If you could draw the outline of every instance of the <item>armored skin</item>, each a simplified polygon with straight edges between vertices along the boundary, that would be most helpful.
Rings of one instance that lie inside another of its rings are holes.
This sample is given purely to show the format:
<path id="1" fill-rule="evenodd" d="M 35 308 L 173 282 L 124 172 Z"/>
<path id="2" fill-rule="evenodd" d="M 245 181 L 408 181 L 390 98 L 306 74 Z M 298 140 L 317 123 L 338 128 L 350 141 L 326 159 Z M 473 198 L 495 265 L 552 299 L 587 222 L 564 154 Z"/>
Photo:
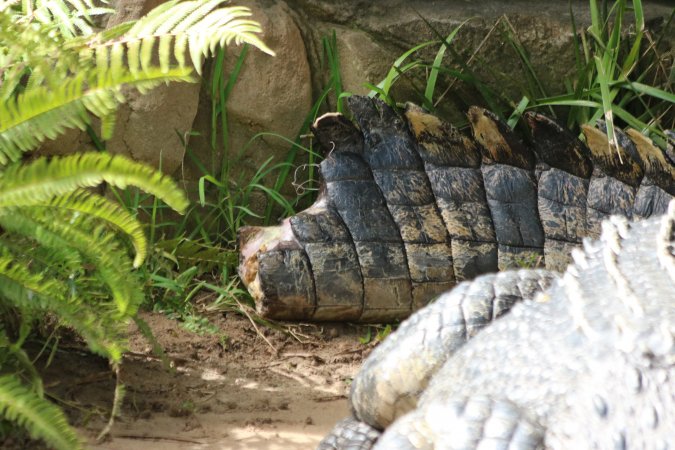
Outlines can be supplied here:
<path id="1" fill-rule="evenodd" d="M 313 126 L 314 135 L 326 158 L 321 162 L 322 191 L 315 205 L 273 227 L 247 227 L 240 232 L 240 274 L 263 316 L 283 320 L 386 322 L 404 318 L 460 282 L 483 274 L 527 264 L 561 272 L 568 265 L 570 251 L 581 244 L 582 237 L 599 237 L 601 221 L 613 213 L 638 220 L 665 212 L 669 200 L 675 195 L 675 167 L 667 155 L 634 130 L 619 134 L 619 149 L 610 148 L 604 133 L 588 126 L 584 131 L 589 147 L 544 115 L 526 114 L 534 146 L 528 146 L 491 112 L 472 106 L 468 114 L 474 137 L 464 136 L 450 125 L 410 104 L 402 117 L 379 100 L 355 96 L 347 100 L 354 122 L 339 114 L 324 114 Z"/>
<path id="2" fill-rule="evenodd" d="M 462 284 L 410 318 L 370 355 L 352 384 L 351 401 L 355 417 L 341 422 L 319 446 L 320 450 L 505 448 L 514 449 L 571 449 L 576 448 L 675 449 L 675 223 L 675 200 L 666 215 L 634 223 L 616 216 L 603 223 L 600 240 L 584 242 L 584 251 L 574 251 L 573 262 L 562 276 L 539 271 L 508 272 L 486 276 Z M 511 303 L 520 300 L 509 313 L 497 318 Z"/>

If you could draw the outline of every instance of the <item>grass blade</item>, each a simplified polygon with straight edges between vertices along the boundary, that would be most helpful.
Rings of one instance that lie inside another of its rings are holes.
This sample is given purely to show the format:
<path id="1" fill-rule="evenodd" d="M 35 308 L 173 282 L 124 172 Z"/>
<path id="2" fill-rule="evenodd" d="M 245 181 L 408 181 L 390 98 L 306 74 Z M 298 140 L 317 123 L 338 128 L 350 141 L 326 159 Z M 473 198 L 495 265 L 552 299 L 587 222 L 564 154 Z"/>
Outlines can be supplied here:
<path id="1" fill-rule="evenodd" d="M 433 96 L 435 89 L 439 72 L 438 68 L 441 66 L 446 50 L 452 42 L 457 33 L 470 19 L 469 18 L 453 29 L 451 33 L 443 40 L 437 52 L 428 78 L 424 95 L 426 105 L 430 110 L 433 109 Z"/>
<path id="2" fill-rule="evenodd" d="M 529 105 L 530 101 L 528 97 L 524 96 L 518 104 L 509 118 L 507 122 L 508 126 L 512 129 L 514 129 L 528 105 Z"/>

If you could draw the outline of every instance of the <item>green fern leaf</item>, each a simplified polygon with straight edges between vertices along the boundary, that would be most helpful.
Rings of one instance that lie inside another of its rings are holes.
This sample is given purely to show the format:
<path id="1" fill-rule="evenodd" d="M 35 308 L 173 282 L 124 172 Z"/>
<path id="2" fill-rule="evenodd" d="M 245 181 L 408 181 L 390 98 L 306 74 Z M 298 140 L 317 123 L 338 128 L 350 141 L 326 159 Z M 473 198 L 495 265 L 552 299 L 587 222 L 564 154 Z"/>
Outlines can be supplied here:
<path id="1" fill-rule="evenodd" d="M 28 430 L 31 436 L 37 439 L 42 439 L 51 446 L 60 450 L 75 450 L 83 448 L 82 443 L 76 433 L 70 426 L 62 412 L 56 407 L 27 388 L 13 375 L 0 376 L 0 413 L 3 417 L 24 427 Z"/>
<path id="2" fill-rule="evenodd" d="M 40 208 L 22 208 L 21 212 L 49 231 L 60 236 L 70 248 L 76 249 L 82 256 L 94 266 L 92 276 L 97 277 L 100 281 L 111 293 L 120 317 L 134 315 L 143 299 L 141 286 L 132 272 L 132 266 L 126 253 L 119 245 L 116 235 L 93 221 L 91 217 L 76 215 L 64 215 L 63 211 L 55 210 L 48 214 Z"/>
<path id="3" fill-rule="evenodd" d="M 100 116 L 101 128 L 101 137 L 103 140 L 107 140 L 111 138 L 113 134 L 114 129 L 116 122 L 117 115 L 114 112 L 112 113 Z"/>
<path id="4" fill-rule="evenodd" d="M 160 61 L 160 67 L 163 73 L 169 72 L 170 66 L 171 44 L 173 39 L 171 35 L 162 35 L 159 39 L 159 45 L 158 49 Z"/>
<path id="5" fill-rule="evenodd" d="M 53 269 L 54 273 L 60 270 L 65 271 L 63 278 L 68 278 L 81 271 L 83 261 L 81 255 L 76 250 L 69 247 L 67 242 L 59 235 L 55 234 L 24 215 L 16 208 L 6 208 L 0 214 L 0 226 L 7 232 L 11 234 L 11 242 L 3 241 L 2 245 L 15 254 L 29 254 L 41 268 Z"/>
<path id="6" fill-rule="evenodd" d="M 0 109 L 0 164 L 18 160 L 22 152 L 36 148 L 45 138 L 55 138 L 67 128 L 77 128 L 84 129 L 88 122 L 87 109 L 99 117 L 106 117 L 111 115 L 123 98 L 121 94 L 121 86 L 134 86 L 142 92 L 161 84 L 171 81 L 192 81 L 189 68 L 175 68 L 164 74 L 156 67 L 134 75 L 126 70 L 114 77 L 107 68 L 107 60 L 105 68 L 97 73 L 97 79 L 93 85 L 88 85 L 84 76 L 80 75 L 62 81 L 60 85 L 51 87 L 39 86 L 7 101 Z M 108 127 L 113 122 L 107 122 Z"/>
<path id="7" fill-rule="evenodd" d="M 135 76 L 138 74 L 140 67 L 140 59 L 139 57 L 140 53 L 141 41 L 134 41 L 127 44 L 128 48 L 128 63 L 131 74 Z"/>
<path id="8" fill-rule="evenodd" d="M 24 313 L 33 313 L 37 311 L 54 311 L 65 324 L 73 327 L 84 337 L 92 351 L 117 361 L 120 357 L 125 346 L 124 338 L 128 318 L 134 314 L 142 298 L 138 294 L 140 287 L 128 276 L 118 276 L 115 271 L 130 270 L 129 264 L 119 264 L 120 251 L 112 251 L 110 256 L 103 256 L 101 265 L 107 267 L 97 272 L 108 278 L 101 281 L 118 285 L 112 295 L 117 296 L 115 304 L 101 300 L 94 302 L 91 297 L 95 297 L 93 285 L 89 284 L 86 293 L 88 298 L 84 299 L 63 282 L 44 274 L 31 272 L 27 269 L 29 261 L 19 255 L 11 253 L 0 239 L 0 299 L 4 299 Z M 100 251 L 95 238 L 84 241 L 80 245 L 93 245 L 89 252 Z M 53 232 L 60 231 L 62 227 L 41 223 Z M 120 306 L 125 308 L 130 315 L 126 316 L 120 310 Z M 77 237 L 87 236 L 81 233 Z M 114 272 L 111 277 L 108 272 Z"/>
<path id="9" fill-rule="evenodd" d="M 245 19 L 251 15 L 250 8 L 234 6 L 219 8 L 227 0 L 216 0 L 202 1 L 198 0 L 184 1 L 172 0 L 161 5 L 136 22 L 126 33 L 113 41 L 107 41 L 93 36 L 87 47 L 98 53 L 107 54 L 106 47 L 123 43 L 127 49 L 127 60 L 130 71 L 134 73 L 140 67 L 142 71 L 150 68 L 155 44 L 159 39 L 159 50 L 160 68 L 165 71 L 169 68 L 172 42 L 174 46 L 173 56 L 180 67 L 184 67 L 186 46 L 196 72 L 200 73 L 204 57 L 214 53 L 216 48 L 233 42 L 237 44 L 248 43 L 273 56 L 273 51 L 266 46 L 258 36 L 262 30 L 257 22 Z"/>
<path id="10" fill-rule="evenodd" d="M 188 204 L 187 198 L 172 179 L 143 164 L 135 162 L 123 156 L 97 152 L 71 155 L 62 157 L 55 157 L 50 160 L 40 158 L 28 164 L 15 164 L 9 167 L 0 178 L 0 208 L 49 200 L 56 196 L 64 195 L 83 187 L 92 187 L 104 182 L 122 188 L 131 185 L 138 187 L 162 200 L 178 212 L 184 211 Z"/>
<path id="11" fill-rule="evenodd" d="M 15 305 L 26 310 L 49 309 L 49 297 L 61 297 L 67 290 L 65 284 L 59 281 L 44 276 L 43 274 L 30 272 L 26 267 L 19 263 L 20 259 L 10 253 L 2 246 L 0 249 L 0 276 L 3 280 L 0 284 L 0 292 L 4 296 L 10 298 Z"/>
<path id="12" fill-rule="evenodd" d="M 78 35 L 89 35 L 93 33 L 93 29 L 91 20 L 93 16 L 114 13 L 114 9 L 96 6 L 91 1 L 83 2 L 80 0 L 23 0 L 17 18 L 24 18 L 28 17 L 37 21 L 46 26 L 56 26 L 64 37 L 74 37 Z"/>
<path id="13" fill-rule="evenodd" d="M 138 267 L 143 261 L 147 253 L 147 242 L 140 222 L 122 207 L 106 198 L 85 190 L 77 190 L 61 196 L 56 196 L 46 201 L 35 197 L 21 198 L 22 201 L 13 202 L 15 207 L 37 206 L 55 208 L 73 211 L 91 216 L 106 221 L 128 236 L 132 241 L 136 254 L 134 261 L 134 267 Z"/>
<path id="14" fill-rule="evenodd" d="M 104 302 L 91 303 L 91 299 L 85 300 L 69 290 L 65 284 L 51 277 L 26 270 L 29 262 L 16 254 L 9 253 L 4 245 L 4 241 L 0 241 L 0 299 L 19 309 L 25 315 L 35 314 L 39 311 L 51 311 L 57 314 L 62 322 L 74 328 L 84 337 L 92 351 L 117 361 L 121 356 L 123 350 L 126 346 L 124 338 L 127 320 L 120 320 L 117 308 Z M 93 292 L 90 288 L 87 293 L 90 297 Z"/>

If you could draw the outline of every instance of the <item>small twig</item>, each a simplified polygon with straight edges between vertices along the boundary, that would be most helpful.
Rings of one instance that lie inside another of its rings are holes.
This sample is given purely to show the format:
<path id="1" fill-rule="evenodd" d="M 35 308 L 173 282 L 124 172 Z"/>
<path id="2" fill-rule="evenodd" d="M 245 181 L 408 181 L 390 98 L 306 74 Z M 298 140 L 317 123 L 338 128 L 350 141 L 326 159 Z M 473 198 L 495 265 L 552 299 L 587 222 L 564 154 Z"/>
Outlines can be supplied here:
<path id="1" fill-rule="evenodd" d="M 205 445 L 205 442 L 192 439 L 184 438 L 176 436 L 163 436 L 157 435 L 135 434 L 131 433 L 119 434 L 115 433 L 112 437 L 116 438 L 129 439 L 148 440 L 169 441 L 173 441 L 201 445 Z"/>
<path id="2" fill-rule="evenodd" d="M 208 392 L 209 395 L 201 399 L 197 400 L 195 400 L 195 403 L 203 403 L 208 401 L 212 399 L 218 393 L 215 391 L 211 391 L 213 392 Z"/>
<path id="3" fill-rule="evenodd" d="M 58 403 L 64 405 L 69 408 L 77 410 L 88 416 L 94 415 L 98 415 L 104 417 L 107 411 L 95 405 L 89 405 L 85 407 L 81 406 L 77 401 L 68 401 L 55 395 L 45 391 L 45 396 Z"/>
<path id="4" fill-rule="evenodd" d="M 163 359 L 159 357 L 153 355 L 149 353 L 143 353 L 131 351 L 126 351 L 123 355 L 124 358 L 128 358 L 130 359 L 134 358 L 139 359 L 144 359 L 150 361 L 154 361 L 164 363 Z M 171 356 L 171 357 L 167 355 L 166 357 L 171 365 L 174 366 L 178 364 L 185 364 L 191 361 L 190 359 L 177 356 Z"/>
<path id="5" fill-rule="evenodd" d="M 301 377 L 290 372 L 288 372 L 278 368 L 273 367 L 269 369 L 269 370 L 273 372 L 286 377 L 294 380 L 306 387 L 310 387 L 309 383 Z"/>
<path id="6" fill-rule="evenodd" d="M 265 365 L 253 366 L 249 367 L 249 369 L 254 370 L 266 370 L 273 366 L 277 366 L 285 363 L 285 361 L 281 360 L 277 361 L 276 361 L 264 364 Z"/>
<path id="7" fill-rule="evenodd" d="M 288 334 L 296 340 L 301 343 L 305 344 L 308 341 L 303 341 L 301 338 L 308 340 L 310 340 L 311 336 L 301 331 L 303 327 L 315 329 L 311 332 L 316 332 L 323 333 L 323 327 L 320 327 L 315 324 L 303 323 L 298 323 L 291 325 L 287 325 L 283 331 Z"/>
<path id="8" fill-rule="evenodd" d="M 317 355 L 313 353 L 307 352 L 285 352 L 280 354 L 280 356 L 285 357 L 296 357 L 307 358 L 322 359 Z"/>
<path id="9" fill-rule="evenodd" d="M 100 443 L 108 436 L 109 436 L 115 421 L 115 417 L 119 415 L 120 410 L 124 395 L 124 386 L 120 380 L 120 369 L 119 364 L 114 363 L 113 366 L 113 371 L 116 377 L 116 384 L 114 394 L 112 409 L 108 422 L 104 428 L 96 438 L 96 442 Z"/>
<path id="10" fill-rule="evenodd" d="M 319 363 L 325 363 L 325 360 L 317 355 L 309 353 L 284 353 L 279 356 L 280 360 L 275 361 L 258 366 L 249 367 L 250 369 L 255 370 L 267 369 L 273 366 L 278 366 L 285 363 L 287 359 L 296 358 L 305 358 L 312 359 Z"/>
<path id="11" fill-rule="evenodd" d="M 351 354 L 363 353 L 366 349 L 364 348 L 357 348 L 352 350 L 348 350 L 341 352 L 337 353 L 333 355 L 334 357 L 346 355 Z"/>
<path id="12" fill-rule="evenodd" d="M 285 352 L 280 355 L 281 357 L 286 358 L 295 358 L 293 357 L 312 359 L 317 362 L 322 363 L 326 362 L 325 361 L 325 360 L 319 356 L 313 353 L 297 352 Z"/>
<path id="13" fill-rule="evenodd" d="M 262 334 L 251 315 L 246 310 L 245 306 L 241 304 L 239 300 L 235 298 L 235 302 L 236 301 L 240 309 L 249 320 L 253 326 L 256 332 L 270 347 L 273 351 L 275 355 L 278 355 L 279 353 L 276 347 L 274 347 L 268 339 Z"/>
<path id="14" fill-rule="evenodd" d="M 346 399 L 348 395 L 342 394 L 336 394 L 338 395 L 326 396 L 313 399 L 316 402 L 328 402 L 337 400 Z"/>
<path id="15" fill-rule="evenodd" d="M 149 353 L 144 353 L 132 351 L 129 351 L 129 350 L 124 352 L 123 357 L 133 357 L 141 359 L 146 359 L 156 361 L 160 361 L 160 358 L 157 357 Z"/>

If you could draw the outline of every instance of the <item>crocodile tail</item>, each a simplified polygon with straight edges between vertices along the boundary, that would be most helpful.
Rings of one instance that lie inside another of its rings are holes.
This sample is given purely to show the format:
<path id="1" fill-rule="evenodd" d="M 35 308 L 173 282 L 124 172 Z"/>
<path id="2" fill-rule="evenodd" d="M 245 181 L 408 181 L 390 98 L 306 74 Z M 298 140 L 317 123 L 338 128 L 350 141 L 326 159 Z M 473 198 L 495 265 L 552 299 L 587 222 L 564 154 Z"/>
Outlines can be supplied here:
<path id="1" fill-rule="evenodd" d="M 354 96 L 347 101 L 355 121 L 333 113 L 317 119 L 312 129 L 325 158 L 321 164 L 322 192 L 315 205 L 274 227 L 258 227 L 242 231 L 240 273 L 263 314 L 272 318 L 302 320 L 340 320 L 378 322 L 403 318 L 461 280 L 519 265 L 545 265 L 548 269 L 563 270 L 569 261 L 569 252 L 587 236 L 598 236 L 602 219 L 614 213 L 637 219 L 663 213 L 674 193 L 675 170 L 671 158 L 636 131 L 618 132 L 619 149 L 610 149 L 605 135 L 600 129 L 584 127 L 587 145 L 546 116 L 526 114 L 533 142 L 527 143 L 489 111 L 473 106 L 468 113 L 473 135 L 468 136 L 417 106 L 408 105 L 402 116 L 379 100 Z"/>

